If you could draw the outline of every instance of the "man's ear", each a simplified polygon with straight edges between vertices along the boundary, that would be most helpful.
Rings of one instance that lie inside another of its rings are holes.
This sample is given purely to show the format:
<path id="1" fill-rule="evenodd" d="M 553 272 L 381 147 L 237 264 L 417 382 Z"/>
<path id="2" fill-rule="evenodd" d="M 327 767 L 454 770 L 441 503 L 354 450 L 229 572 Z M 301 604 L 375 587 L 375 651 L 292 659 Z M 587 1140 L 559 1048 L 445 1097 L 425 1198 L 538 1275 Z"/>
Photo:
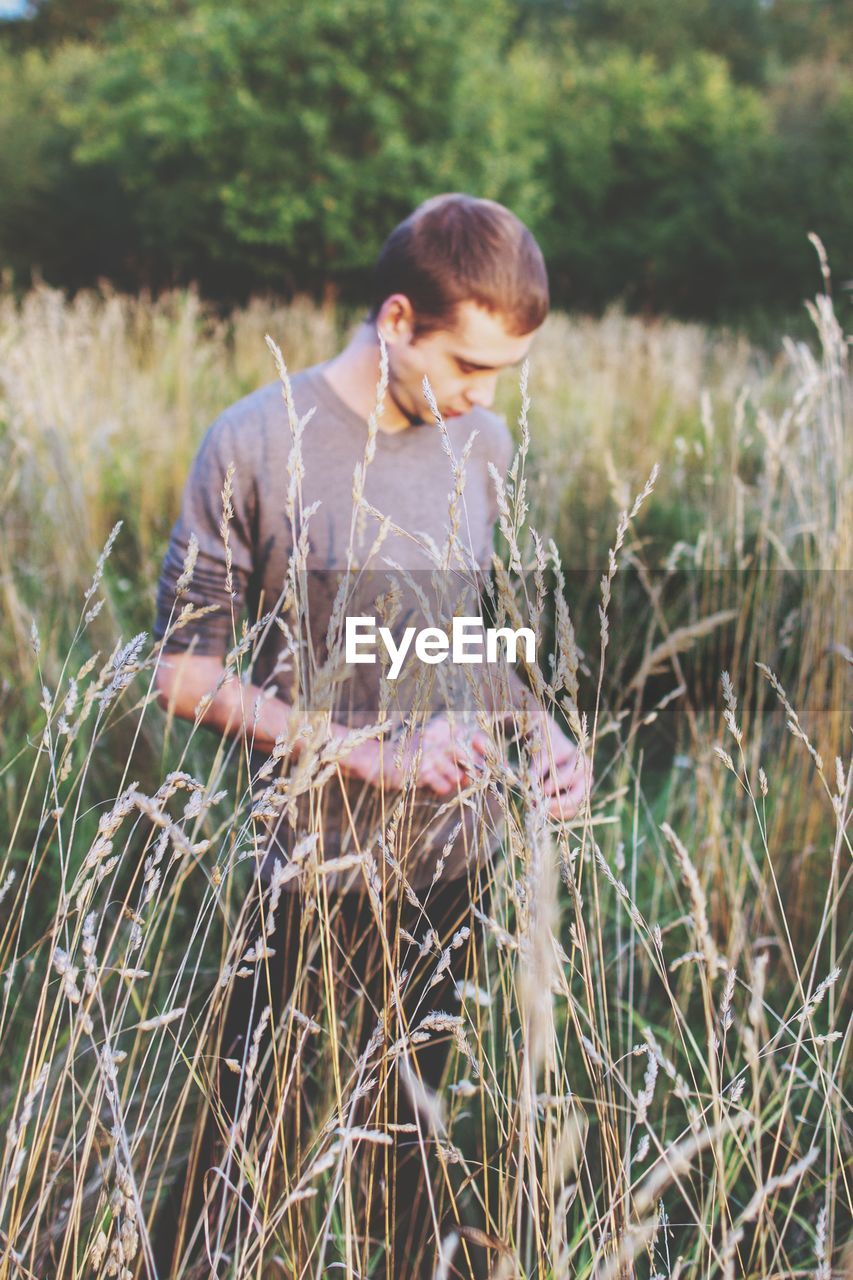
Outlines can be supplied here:
<path id="1" fill-rule="evenodd" d="M 410 301 L 406 295 L 397 293 L 388 297 L 383 303 L 379 311 L 376 322 L 377 331 L 382 335 L 386 345 L 407 345 L 412 341 L 415 330 L 415 321 L 414 310 Z"/>

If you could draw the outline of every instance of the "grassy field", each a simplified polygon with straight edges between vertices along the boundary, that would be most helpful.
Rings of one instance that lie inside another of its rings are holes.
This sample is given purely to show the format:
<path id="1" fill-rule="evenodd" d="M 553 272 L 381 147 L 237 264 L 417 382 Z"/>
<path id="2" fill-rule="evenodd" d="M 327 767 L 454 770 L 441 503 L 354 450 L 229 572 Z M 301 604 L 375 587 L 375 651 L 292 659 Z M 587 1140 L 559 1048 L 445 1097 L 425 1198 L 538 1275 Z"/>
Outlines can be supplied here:
<path id="1" fill-rule="evenodd" d="M 521 451 L 498 554 L 523 569 L 497 575 L 505 601 L 525 599 L 540 572 L 563 584 L 564 609 L 550 594 L 541 625 L 554 661 L 541 660 L 540 700 L 590 741 L 597 780 L 588 812 L 567 827 L 548 823 L 525 757 L 496 736 L 488 770 L 471 789 L 500 795 L 507 824 L 500 857 L 482 869 L 491 890 L 476 967 L 454 1006 L 419 1032 L 454 1040 L 444 1089 L 419 1099 L 420 1137 L 445 1200 L 468 1226 L 445 1234 L 436 1275 L 467 1274 L 465 1254 L 478 1249 L 498 1277 L 831 1277 L 850 1273 L 850 1130 L 844 1088 L 850 1043 L 850 570 L 853 547 L 847 347 L 827 293 L 810 303 L 814 340 L 759 352 L 735 336 L 612 312 L 597 320 L 553 315 L 532 351 L 528 405 L 511 381 L 500 392 Z M 0 1277 L 146 1276 L 153 1206 L 194 1144 L 215 1064 L 217 1022 L 240 961 L 263 999 L 263 956 L 242 910 L 257 830 L 241 749 L 162 713 L 152 691 L 158 653 L 150 638 L 157 574 L 191 457 L 205 427 L 227 403 L 277 375 L 263 336 L 272 335 L 293 370 L 333 353 L 350 321 L 306 303 L 280 308 L 262 302 L 219 320 L 190 292 L 152 300 L 91 293 L 70 301 L 43 287 L 19 301 L 0 296 L 0 814 L 0 1036 L 1 1040 Z M 381 1081 L 408 1028 L 390 1021 L 353 1064 L 328 931 L 335 906 L 310 858 L 307 876 L 323 998 L 309 1025 L 291 1017 L 278 1030 L 278 1084 L 316 1038 L 313 1123 L 287 1151 L 233 1134 L 233 1200 L 252 1210 L 237 1258 L 214 1273 L 239 1277 L 379 1273 L 359 1234 L 357 1174 L 383 1152 Z M 321 731 L 299 785 L 318 786 L 325 766 Z M 372 1090 L 378 1101 L 366 1128 L 351 1119 Z M 404 983 L 388 938 L 389 992 Z M 249 1107 L 257 1060 L 241 1064 Z"/>

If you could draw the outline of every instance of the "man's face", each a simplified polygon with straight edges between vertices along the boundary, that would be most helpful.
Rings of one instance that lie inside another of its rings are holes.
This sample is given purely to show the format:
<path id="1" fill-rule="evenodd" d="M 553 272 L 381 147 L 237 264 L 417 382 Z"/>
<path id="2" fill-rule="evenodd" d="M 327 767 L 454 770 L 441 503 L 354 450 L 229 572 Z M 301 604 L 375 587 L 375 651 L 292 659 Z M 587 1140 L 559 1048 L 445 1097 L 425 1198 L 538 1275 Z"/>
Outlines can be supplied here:
<path id="1" fill-rule="evenodd" d="M 403 415 L 411 421 L 432 421 L 433 417 L 423 392 L 423 378 L 427 378 L 443 417 L 449 419 L 466 413 L 476 406 L 489 408 L 493 402 L 498 375 L 504 369 L 521 363 L 527 355 L 535 333 L 519 336 L 508 333 L 503 316 L 488 311 L 473 302 L 460 303 L 453 326 L 413 338 L 414 318 L 409 301 L 402 295 L 395 295 L 386 301 L 379 316 L 379 327 L 387 343 L 389 371 L 388 394 Z"/>

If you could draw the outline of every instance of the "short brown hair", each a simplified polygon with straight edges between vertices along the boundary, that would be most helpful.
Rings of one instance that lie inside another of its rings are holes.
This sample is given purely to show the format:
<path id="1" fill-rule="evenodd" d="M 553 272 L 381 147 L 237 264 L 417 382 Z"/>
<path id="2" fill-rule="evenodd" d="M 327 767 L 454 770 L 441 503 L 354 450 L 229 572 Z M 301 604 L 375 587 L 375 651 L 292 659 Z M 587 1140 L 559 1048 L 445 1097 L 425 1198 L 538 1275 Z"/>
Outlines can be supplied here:
<path id="1" fill-rule="evenodd" d="M 548 313 L 549 298 L 547 274 L 541 250 L 528 228 L 508 209 L 498 203 L 460 193 L 446 193 L 427 200 L 393 230 L 383 246 L 376 265 L 369 320 L 375 321 L 383 302 L 395 292 L 408 296 L 416 316 L 416 336 L 453 325 L 459 304 L 470 300 L 507 319 L 512 333 L 522 336 L 539 327 Z"/>

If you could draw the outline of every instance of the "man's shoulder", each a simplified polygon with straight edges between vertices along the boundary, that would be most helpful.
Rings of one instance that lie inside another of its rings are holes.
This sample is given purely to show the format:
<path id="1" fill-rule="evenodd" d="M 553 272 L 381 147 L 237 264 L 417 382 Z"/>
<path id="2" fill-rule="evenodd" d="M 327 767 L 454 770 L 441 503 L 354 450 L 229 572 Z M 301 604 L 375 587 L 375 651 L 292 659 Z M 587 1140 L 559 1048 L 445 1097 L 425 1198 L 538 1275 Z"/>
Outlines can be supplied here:
<path id="1" fill-rule="evenodd" d="M 231 448 L 242 454 L 255 457 L 259 448 L 276 441 L 290 448 L 290 421 L 282 382 L 277 378 L 248 393 L 222 410 L 205 433 L 212 444 L 227 440 Z M 291 375 L 289 380 L 297 415 L 302 416 L 310 406 L 308 402 L 313 376 L 313 368 L 306 368 Z"/>
<path id="2" fill-rule="evenodd" d="M 288 418 L 284 387 L 280 379 L 274 379 L 248 393 L 225 408 L 219 417 L 234 425 L 244 425 L 248 428 L 261 426 L 272 421 L 277 425 Z M 289 378 L 290 386 L 298 412 L 304 412 L 301 402 L 313 384 L 315 369 L 310 367 L 291 374 Z"/>

